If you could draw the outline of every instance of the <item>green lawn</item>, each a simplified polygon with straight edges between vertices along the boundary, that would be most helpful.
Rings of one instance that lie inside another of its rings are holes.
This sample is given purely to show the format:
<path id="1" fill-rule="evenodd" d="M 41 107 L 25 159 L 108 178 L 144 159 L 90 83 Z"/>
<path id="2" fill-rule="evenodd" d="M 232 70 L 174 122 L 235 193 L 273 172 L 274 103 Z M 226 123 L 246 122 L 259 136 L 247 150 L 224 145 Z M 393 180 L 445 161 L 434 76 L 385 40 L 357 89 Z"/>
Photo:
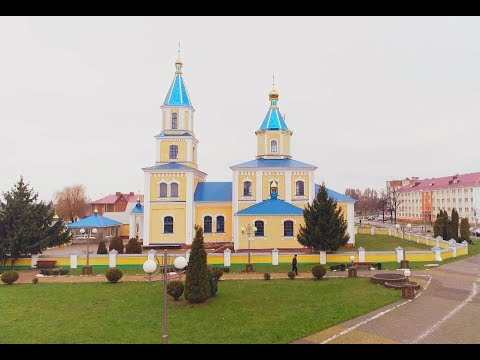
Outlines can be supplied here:
<path id="1" fill-rule="evenodd" d="M 196 305 L 187 304 L 182 300 L 178 302 L 168 299 L 168 327 L 170 343 L 287 343 L 360 315 L 400 299 L 400 292 L 371 284 L 367 278 L 330 278 L 319 280 L 308 279 L 282 280 L 224 280 L 219 282 L 219 290 L 216 297 L 209 299 L 207 303 Z M 15 284 L 11 286 L 0 285 L 0 317 L 3 329 L 0 333 L 0 343 L 160 343 L 162 333 L 162 292 L 161 282 L 121 282 L 117 284 L 101 283 L 42 283 L 41 278 L 38 284 Z"/>
<path id="2" fill-rule="evenodd" d="M 360 234 L 355 235 L 355 250 L 361 247 L 368 251 L 386 251 L 390 250 L 393 251 L 396 247 L 400 246 L 406 250 L 431 250 L 431 247 L 423 244 L 417 244 L 416 242 L 405 240 L 391 236 L 385 235 L 378 235 Z M 340 248 L 339 251 L 352 251 L 352 248 Z"/>

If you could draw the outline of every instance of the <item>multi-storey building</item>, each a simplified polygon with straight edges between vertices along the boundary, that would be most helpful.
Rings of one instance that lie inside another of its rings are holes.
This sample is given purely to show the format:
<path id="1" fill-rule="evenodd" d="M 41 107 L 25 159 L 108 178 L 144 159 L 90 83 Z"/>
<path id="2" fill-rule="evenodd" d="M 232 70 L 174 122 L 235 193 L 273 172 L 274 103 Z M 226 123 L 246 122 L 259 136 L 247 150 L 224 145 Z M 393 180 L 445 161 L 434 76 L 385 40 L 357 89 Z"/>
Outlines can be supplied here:
<path id="1" fill-rule="evenodd" d="M 458 174 L 451 176 L 413 180 L 399 188 L 397 215 L 397 219 L 408 221 L 435 221 L 436 217 L 440 210 L 446 210 L 449 215 L 454 207 L 461 218 L 468 218 L 470 224 L 476 224 L 480 215 L 480 172 L 466 174 Z"/>

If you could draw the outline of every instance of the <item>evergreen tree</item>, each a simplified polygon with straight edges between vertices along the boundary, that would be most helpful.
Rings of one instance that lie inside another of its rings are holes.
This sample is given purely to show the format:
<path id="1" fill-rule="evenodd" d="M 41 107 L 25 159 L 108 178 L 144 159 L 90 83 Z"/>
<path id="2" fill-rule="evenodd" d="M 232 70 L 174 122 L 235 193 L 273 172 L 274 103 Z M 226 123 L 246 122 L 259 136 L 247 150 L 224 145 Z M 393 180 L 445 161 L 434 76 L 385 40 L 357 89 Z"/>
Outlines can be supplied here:
<path id="1" fill-rule="evenodd" d="M 301 225 L 297 237 L 299 243 L 316 251 L 334 251 L 348 242 L 349 237 L 346 233 L 347 227 L 347 223 L 343 217 L 341 208 L 337 207 L 337 202 L 328 196 L 326 188 L 322 183 L 316 197 L 311 204 L 307 204 L 303 212 L 305 226 Z"/>
<path id="2" fill-rule="evenodd" d="M 453 239 L 457 240 L 458 242 L 459 236 L 459 217 L 458 213 L 455 208 L 453 208 L 451 214 L 451 230 Z"/>
<path id="3" fill-rule="evenodd" d="M 68 242 L 71 238 L 70 232 L 65 230 L 65 225 L 62 219 L 55 221 L 53 220 L 54 214 L 53 204 L 38 201 L 38 193 L 35 193 L 24 181 L 23 176 L 20 179 L 13 187 L 10 191 L 3 193 L 5 202 L 0 204 L 3 209 L 0 213 L 0 255 L 4 258 L 8 255 L 14 258 L 24 255 L 28 255 L 40 253 L 48 247 L 57 246 Z"/>
<path id="4" fill-rule="evenodd" d="M 433 226 L 434 237 L 442 236 L 443 234 L 443 213 L 441 209 L 440 212 L 437 214 L 436 219 Z"/>
<path id="5" fill-rule="evenodd" d="M 98 245 L 97 252 L 97 254 L 108 254 L 108 252 L 105 241 L 101 240 Z"/>
<path id="6" fill-rule="evenodd" d="M 471 243 L 469 229 L 469 223 L 468 218 L 462 218 L 460 224 L 460 237 L 459 242 L 466 241 L 470 243 Z"/>
<path id="7" fill-rule="evenodd" d="M 109 243 L 109 251 L 112 251 L 114 248 L 117 252 L 118 250 L 118 254 L 123 254 L 124 252 L 124 247 L 123 240 L 119 237 L 115 237 L 111 239 Z"/>
<path id="8" fill-rule="evenodd" d="M 142 252 L 142 246 L 139 241 L 138 242 L 136 238 L 130 238 L 125 248 L 125 253 L 128 254 L 141 254 Z"/>
<path id="9" fill-rule="evenodd" d="M 448 241 L 449 240 L 452 238 L 452 225 L 448 215 L 447 211 L 443 211 L 443 226 L 442 235 L 443 239 Z"/>
<path id="10" fill-rule="evenodd" d="M 200 226 L 195 225 L 196 234 L 192 244 L 189 260 L 186 272 L 185 291 L 184 296 L 190 303 L 200 303 L 205 301 L 210 297 L 211 293 L 209 278 L 209 271 L 207 265 L 207 255 L 204 247 L 203 230 Z"/>

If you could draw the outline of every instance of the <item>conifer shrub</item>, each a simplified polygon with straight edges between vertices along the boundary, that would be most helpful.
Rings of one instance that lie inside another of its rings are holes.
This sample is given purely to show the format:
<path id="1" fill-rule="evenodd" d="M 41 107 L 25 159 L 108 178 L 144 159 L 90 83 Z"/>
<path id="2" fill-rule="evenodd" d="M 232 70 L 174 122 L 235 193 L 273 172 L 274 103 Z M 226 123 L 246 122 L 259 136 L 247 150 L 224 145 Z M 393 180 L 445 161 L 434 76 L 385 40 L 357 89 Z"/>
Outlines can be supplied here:
<path id="1" fill-rule="evenodd" d="M 269 273 L 264 273 L 264 275 L 263 275 L 265 280 L 270 280 L 271 278 L 271 274 Z"/>
<path id="2" fill-rule="evenodd" d="M 18 272 L 13 270 L 8 270 L 4 272 L 3 272 L 1 276 L 1 281 L 8 285 L 10 285 L 14 283 L 14 282 L 18 280 L 19 276 Z"/>
<path id="3" fill-rule="evenodd" d="M 32 283 L 35 284 L 37 284 L 39 280 L 38 279 L 37 277 L 36 277 L 32 279 Z"/>
<path id="4" fill-rule="evenodd" d="M 291 271 L 290 270 L 287 274 L 290 279 L 292 280 L 294 279 L 296 275 L 295 272 Z"/>
<path id="5" fill-rule="evenodd" d="M 211 271 L 212 271 L 213 275 L 217 281 L 222 277 L 223 273 L 224 273 L 222 269 L 218 267 L 213 267 Z"/>
<path id="6" fill-rule="evenodd" d="M 228 273 L 230 270 L 230 268 L 228 267 L 220 267 L 224 273 Z"/>
<path id="7" fill-rule="evenodd" d="M 110 268 L 106 273 L 105 275 L 107 279 L 110 283 L 117 283 L 123 276 L 123 274 L 121 270 L 117 268 Z"/>
<path id="8" fill-rule="evenodd" d="M 118 250 L 118 254 L 123 254 L 124 252 L 124 248 L 123 241 L 122 239 L 118 237 L 115 237 L 111 239 L 109 245 L 109 251 L 112 251 L 114 248 L 117 252 Z"/>
<path id="9" fill-rule="evenodd" d="M 182 281 L 177 280 L 173 280 L 169 282 L 167 286 L 167 293 L 174 298 L 176 302 L 182 295 L 184 291 L 184 285 Z"/>
<path id="10" fill-rule="evenodd" d="M 201 303 L 206 301 L 211 295 L 211 288 L 209 280 L 209 274 L 211 274 L 207 267 L 207 255 L 204 248 L 203 231 L 200 226 L 196 225 L 195 228 L 196 234 L 192 243 L 190 256 L 188 266 L 186 272 L 185 291 L 184 295 L 185 299 L 192 303 Z"/>
<path id="11" fill-rule="evenodd" d="M 316 265 L 312 267 L 312 273 L 315 278 L 318 279 L 322 278 L 326 273 L 326 270 L 324 266 L 322 265 Z"/>
<path id="12" fill-rule="evenodd" d="M 130 238 L 125 248 L 125 253 L 128 254 L 141 254 L 142 252 L 142 246 L 139 241 L 135 238 Z"/>
<path id="13" fill-rule="evenodd" d="M 103 240 L 99 242 L 97 250 L 97 254 L 108 254 L 108 252 L 105 241 L 104 242 Z"/>

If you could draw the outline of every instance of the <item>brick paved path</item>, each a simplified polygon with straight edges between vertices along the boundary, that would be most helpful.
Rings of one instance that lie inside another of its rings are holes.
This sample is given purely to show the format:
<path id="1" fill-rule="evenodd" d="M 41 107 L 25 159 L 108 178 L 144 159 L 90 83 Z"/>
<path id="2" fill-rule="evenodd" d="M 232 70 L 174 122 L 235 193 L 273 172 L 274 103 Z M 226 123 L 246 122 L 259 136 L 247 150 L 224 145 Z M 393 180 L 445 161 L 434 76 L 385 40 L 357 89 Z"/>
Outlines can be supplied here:
<path id="1" fill-rule="evenodd" d="M 423 291 L 413 300 L 402 300 L 372 312 L 337 325 L 333 327 L 299 340 L 293 343 L 376 343 L 480 343 L 480 323 L 478 319 L 480 312 L 480 256 L 475 256 L 427 271 L 412 271 L 414 280 L 422 284 Z"/>

